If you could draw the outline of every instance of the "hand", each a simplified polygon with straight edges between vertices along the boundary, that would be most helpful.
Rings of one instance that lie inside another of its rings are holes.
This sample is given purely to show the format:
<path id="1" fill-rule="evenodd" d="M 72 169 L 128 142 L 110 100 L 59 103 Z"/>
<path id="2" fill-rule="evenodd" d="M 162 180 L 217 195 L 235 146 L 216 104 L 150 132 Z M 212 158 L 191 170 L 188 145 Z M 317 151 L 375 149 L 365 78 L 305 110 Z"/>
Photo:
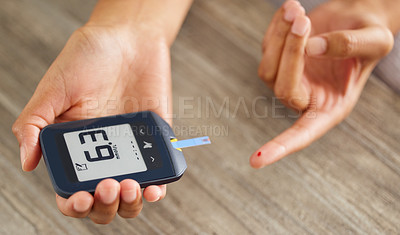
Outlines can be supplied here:
<path id="1" fill-rule="evenodd" d="M 169 46 L 164 38 L 157 34 L 139 27 L 133 30 L 124 26 L 97 26 L 88 24 L 75 32 L 71 37 L 60 54 L 51 66 L 40 82 L 33 96 L 20 115 L 13 126 L 13 131 L 19 142 L 21 151 L 21 160 L 23 171 L 30 171 L 35 169 L 41 157 L 41 151 L 39 143 L 39 133 L 42 128 L 52 123 L 70 121 L 124 113 L 134 112 L 147 109 L 155 112 L 165 118 L 167 113 L 171 113 L 169 99 L 171 95 Z M 111 222 L 117 212 L 123 217 L 130 218 L 137 216 L 142 208 L 142 199 L 140 185 L 133 180 L 125 180 L 120 183 L 112 179 L 106 179 L 99 183 L 93 196 L 87 192 L 77 192 L 68 199 L 63 198 L 57 195 L 57 205 L 63 214 L 74 217 L 84 217 L 89 216 L 94 222 L 103 224 Z M 166 185 L 160 186 L 149 186 L 144 190 L 143 195 L 146 200 L 152 202 L 162 199 L 166 193 Z"/>
<path id="2" fill-rule="evenodd" d="M 393 45 L 393 36 L 387 25 L 386 17 L 363 1 L 331 1 L 318 7 L 307 17 L 299 2 L 293 0 L 289 0 L 276 13 L 266 33 L 263 44 L 263 56 L 259 69 L 259 75 L 285 105 L 296 110 L 302 111 L 301 117 L 288 129 L 264 145 L 251 156 L 250 163 L 254 168 L 260 168 L 279 160 L 292 153 L 306 147 L 344 119 L 351 111 L 355 105 L 370 74 L 377 62 L 391 50 Z"/>

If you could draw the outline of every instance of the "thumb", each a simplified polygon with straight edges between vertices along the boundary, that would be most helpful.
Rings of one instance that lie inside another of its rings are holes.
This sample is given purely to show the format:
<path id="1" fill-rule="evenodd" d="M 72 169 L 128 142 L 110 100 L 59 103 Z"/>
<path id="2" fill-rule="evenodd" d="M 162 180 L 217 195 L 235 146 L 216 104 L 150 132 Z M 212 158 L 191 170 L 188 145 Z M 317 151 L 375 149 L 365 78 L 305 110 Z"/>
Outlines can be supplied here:
<path id="1" fill-rule="evenodd" d="M 55 81 L 49 81 L 49 79 L 43 79 L 40 83 L 31 99 L 25 107 L 22 112 L 13 125 L 12 130 L 19 143 L 22 168 L 25 171 L 30 171 L 36 168 L 41 156 L 41 150 L 39 142 L 39 136 L 41 129 L 50 124 L 54 123 L 55 118 L 61 113 L 65 95 L 63 95 L 65 90 L 62 83 Z"/>
<path id="2" fill-rule="evenodd" d="M 354 30 L 349 30 L 335 31 L 314 36 L 307 41 L 306 52 L 308 56 L 328 57 L 339 58 L 352 58 L 356 57 L 371 58 L 381 58 L 388 54 L 392 49 L 394 41 L 393 35 L 389 29 L 379 26 L 373 26 Z"/>

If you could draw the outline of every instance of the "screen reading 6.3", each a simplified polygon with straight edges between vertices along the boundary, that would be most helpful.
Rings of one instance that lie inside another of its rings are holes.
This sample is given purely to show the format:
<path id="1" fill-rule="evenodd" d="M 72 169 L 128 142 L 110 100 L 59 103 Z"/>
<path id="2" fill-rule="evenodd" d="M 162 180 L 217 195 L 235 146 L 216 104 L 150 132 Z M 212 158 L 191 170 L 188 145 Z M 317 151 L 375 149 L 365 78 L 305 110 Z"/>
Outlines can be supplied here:
<path id="1" fill-rule="evenodd" d="M 146 164 L 140 151 L 135 137 L 129 124 L 121 124 L 112 126 L 90 129 L 65 133 L 63 134 L 70 157 L 79 182 L 133 173 L 142 172 L 147 170 Z"/>

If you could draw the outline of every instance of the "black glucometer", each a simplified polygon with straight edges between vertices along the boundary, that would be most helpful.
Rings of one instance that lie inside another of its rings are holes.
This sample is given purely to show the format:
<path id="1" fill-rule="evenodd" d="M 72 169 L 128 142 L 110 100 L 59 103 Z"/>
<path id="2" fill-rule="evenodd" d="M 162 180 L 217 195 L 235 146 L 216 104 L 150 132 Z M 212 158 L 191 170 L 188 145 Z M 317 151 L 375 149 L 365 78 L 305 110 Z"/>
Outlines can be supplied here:
<path id="1" fill-rule="evenodd" d="M 40 142 L 43 155 L 52 183 L 57 194 L 66 198 L 79 191 L 87 191 L 93 193 L 98 183 L 105 178 L 113 178 L 119 181 L 128 178 L 136 180 L 143 187 L 164 184 L 178 180 L 186 170 L 186 163 L 182 151 L 173 147 L 171 140 L 175 141 L 176 139 L 172 129 L 161 117 L 150 111 L 141 112 L 91 119 L 49 125 L 42 129 L 40 136 Z"/>

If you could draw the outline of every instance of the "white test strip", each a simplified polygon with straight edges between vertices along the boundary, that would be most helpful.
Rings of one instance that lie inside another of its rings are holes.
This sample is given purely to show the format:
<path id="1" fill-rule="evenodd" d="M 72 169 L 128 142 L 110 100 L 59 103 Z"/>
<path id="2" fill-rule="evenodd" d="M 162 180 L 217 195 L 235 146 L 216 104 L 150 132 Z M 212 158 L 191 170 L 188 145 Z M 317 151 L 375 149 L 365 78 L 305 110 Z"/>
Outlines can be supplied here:
<path id="1" fill-rule="evenodd" d="M 210 138 L 207 136 L 203 136 L 205 137 L 200 137 L 191 139 L 181 140 L 180 141 L 172 142 L 171 143 L 174 148 L 185 148 L 190 147 L 203 145 L 207 144 L 211 144 Z"/>

